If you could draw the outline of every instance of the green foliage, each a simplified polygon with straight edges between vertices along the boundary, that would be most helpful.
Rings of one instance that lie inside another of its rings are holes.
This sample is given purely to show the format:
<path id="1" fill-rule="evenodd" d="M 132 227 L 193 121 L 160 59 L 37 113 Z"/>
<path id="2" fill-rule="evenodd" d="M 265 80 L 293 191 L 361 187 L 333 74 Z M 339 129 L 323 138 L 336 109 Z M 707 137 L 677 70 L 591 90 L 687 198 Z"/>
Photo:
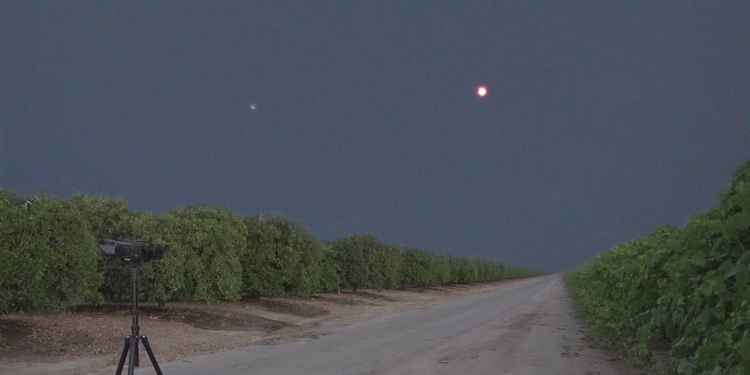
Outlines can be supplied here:
<path id="1" fill-rule="evenodd" d="M 511 268 L 488 261 L 434 255 L 429 252 L 384 244 L 372 235 L 355 235 L 324 245 L 301 226 L 279 217 L 236 217 L 229 210 L 207 207 L 188 207 L 157 215 L 130 211 L 126 201 L 103 197 L 78 195 L 68 200 L 35 199 L 28 201 L 10 192 L 0 190 L 0 312 L 62 308 L 71 304 L 125 301 L 130 298 L 130 277 L 128 268 L 120 259 L 99 256 L 95 241 L 103 239 L 141 239 L 154 244 L 166 245 L 168 249 L 163 259 L 148 263 L 143 267 L 139 299 L 160 302 L 194 300 L 210 302 L 238 300 L 242 295 L 257 296 L 308 295 L 312 293 L 364 288 L 387 289 L 406 287 L 425 287 L 455 283 L 470 283 L 531 275 L 526 270 L 507 271 Z"/>
<path id="2" fill-rule="evenodd" d="M 43 198 L 34 200 L 30 205 L 13 205 L 7 200 L 0 201 L 0 281 L 0 312 L 23 310 L 33 310 L 60 309 L 69 305 L 87 302 L 94 303 L 99 301 L 101 297 L 98 292 L 102 279 L 97 269 L 95 241 L 85 221 L 77 211 L 68 203 Z"/>
<path id="3" fill-rule="evenodd" d="M 451 281 L 457 283 L 465 284 L 466 283 L 470 283 L 475 281 L 477 277 L 476 272 L 472 266 L 469 258 L 463 258 L 452 257 L 448 259 L 451 266 Z"/>
<path id="4" fill-rule="evenodd" d="M 434 254 L 431 258 L 429 268 L 430 272 L 430 276 L 429 278 L 434 285 L 446 285 L 451 283 L 450 276 L 451 278 L 451 271 L 450 266 L 449 257 L 440 255 L 436 256 Z"/>
<path id="5" fill-rule="evenodd" d="M 748 186 L 750 183 L 750 161 L 746 161 L 743 165 L 739 167 L 728 189 L 722 194 L 720 204 L 721 209 L 724 210 L 726 215 L 733 215 L 744 210 L 746 214 L 747 200 L 746 202 Z"/>
<path id="6" fill-rule="evenodd" d="M 357 289 L 370 287 L 381 288 L 383 284 L 383 274 L 381 273 L 383 264 L 376 264 L 376 258 L 375 254 L 383 247 L 375 237 L 370 235 L 354 235 L 349 237 L 333 242 L 332 247 L 338 266 L 339 273 L 341 277 L 342 286 L 356 291 Z"/>
<path id="7" fill-rule="evenodd" d="M 133 226 L 131 218 L 133 214 L 129 211 L 127 202 L 123 200 L 113 199 L 104 197 L 76 195 L 70 201 L 71 205 L 79 211 L 82 216 L 88 223 L 90 228 L 97 239 L 122 239 L 130 237 L 133 233 Z"/>
<path id="8" fill-rule="evenodd" d="M 430 254 L 426 252 L 416 249 L 406 249 L 403 251 L 402 272 L 402 287 L 414 287 L 425 288 L 431 285 L 433 280 L 430 267 L 431 263 Z"/>
<path id="9" fill-rule="evenodd" d="M 149 240 L 166 244 L 169 250 L 163 259 L 153 264 L 150 270 L 156 300 L 186 299 L 211 302 L 216 301 L 234 301 L 240 298 L 242 287 L 242 267 L 240 258 L 245 255 L 247 247 L 245 227 L 240 219 L 224 209 L 197 206 L 174 210 L 157 221 L 155 236 Z"/>
<path id="10" fill-rule="evenodd" d="M 16 194 L 10 191 L 6 190 L 0 189 L 0 205 L 19 206 L 24 202 L 23 198 Z"/>
<path id="11" fill-rule="evenodd" d="M 351 236 L 333 243 L 335 258 L 341 279 L 341 286 L 355 290 L 359 288 L 424 288 L 455 283 L 469 283 L 493 281 L 506 278 L 532 276 L 531 271 L 520 269 L 511 269 L 501 264 L 483 260 L 435 255 L 427 251 L 411 248 L 400 249 L 399 247 L 382 244 L 373 236 L 366 235 L 362 236 Z"/>
<path id="12" fill-rule="evenodd" d="M 380 273 L 379 280 L 382 280 L 380 287 L 387 289 L 395 289 L 401 286 L 403 258 L 399 247 L 390 245 L 384 245 L 379 247 L 375 258 L 378 265 L 375 267 L 376 271 Z"/>
<path id="13" fill-rule="evenodd" d="M 750 162 L 740 168 L 728 190 L 722 195 L 719 208 L 692 218 L 684 229 L 662 228 L 638 240 L 623 244 L 597 257 L 589 264 L 569 276 L 569 283 L 583 314 L 596 331 L 627 349 L 637 358 L 648 359 L 656 346 L 668 344 L 676 360 L 675 369 L 679 374 L 750 374 L 750 261 Z"/>
<path id="14" fill-rule="evenodd" d="M 323 288 L 331 288 L 332 278 L 336 278 L 331 264 L 323 263 L 323 247 L 321 243 L 300 226 L 283 218 L 273 217 L 244 218 L 245 233 L 247 249 L 242 258 L 242 264 L 244 269 L 243 280 L 243 290 L 245 294 L 254 296 L 307 295 L 321 288 L 321 271 L 326 278 Z"/>
<path id="15" fill-rule="evenodd" d="M 335 254 L 332 248 L 328 245 L 323 245 L 323 256 L 321 260 L 320 272 L 316 289 L 317 292 L 331 292 L 336 291 L 340 288 L 341 282 L 339 275 Z"/>

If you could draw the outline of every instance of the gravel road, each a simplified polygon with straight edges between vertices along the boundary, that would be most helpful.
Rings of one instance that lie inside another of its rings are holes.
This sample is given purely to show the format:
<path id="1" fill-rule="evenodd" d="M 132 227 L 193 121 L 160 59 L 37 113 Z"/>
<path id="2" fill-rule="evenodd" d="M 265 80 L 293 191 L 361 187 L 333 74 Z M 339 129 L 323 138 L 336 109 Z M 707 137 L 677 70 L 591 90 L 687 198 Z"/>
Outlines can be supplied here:
<path id="1" fill-rule="evenodd" d="M 571 304 L 560 274 L 500 284 L 484 293 L 453 298 L 444 303 L 419 309 L 399 312 L 344 326 L 322 325 L 318 336 L 290 341 L 251 346 L 240 350 L 197 356 L 162 365 L 166 374 L 194 375 L 203 374 L 243 375 L 248 374 L 277 375 L 304 374 L 308 375 L 355 374 L 522 374 L 583 375 L 631 374 L 608 355 L 586 345 L 579 324 L 574 320 Z M 151 374 L 154 369 L 143 368 L 136 373 Z"/>

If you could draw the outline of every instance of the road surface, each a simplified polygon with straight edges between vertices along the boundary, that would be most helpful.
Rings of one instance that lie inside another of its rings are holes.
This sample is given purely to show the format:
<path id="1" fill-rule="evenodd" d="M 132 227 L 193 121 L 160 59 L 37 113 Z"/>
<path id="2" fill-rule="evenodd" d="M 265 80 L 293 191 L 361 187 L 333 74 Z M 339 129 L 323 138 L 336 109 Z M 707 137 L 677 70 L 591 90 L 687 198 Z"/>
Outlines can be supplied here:
<path id="1" fill-rule="evenodd" d="M 303 374 L 307 375 L 424 374 L 593 375 L 628 374 L 607 355 L 585 345 L 579 324 L 574 319 L 571 305 L 560 274 L 503 283 L 485 293 L 456 297 L 444 303 L 420 309 L 395 313 L 341 327 L 321 327 L 323 335 L 289 342 L 252 346 L 239 350 L 198 356 L 162 365 L 165 374 L 195 375 L 202 374 L 242 375 L 249 374 L 278 375 Z M 137 374 L 153 374 L 153 368 L 141 368 Z"/>

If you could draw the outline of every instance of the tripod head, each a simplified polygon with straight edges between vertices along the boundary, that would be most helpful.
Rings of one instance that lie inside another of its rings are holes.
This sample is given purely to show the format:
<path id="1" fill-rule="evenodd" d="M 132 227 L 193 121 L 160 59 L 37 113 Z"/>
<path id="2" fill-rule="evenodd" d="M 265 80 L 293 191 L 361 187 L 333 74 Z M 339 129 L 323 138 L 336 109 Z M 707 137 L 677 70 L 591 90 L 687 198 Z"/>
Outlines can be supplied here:
<path id="1" fill-rule="evenodd" d="M 131 263 L 142 263 L 163 258 L 167 250 L 166 246 L 141 240 L 122 240 L 104 239 L 98 242 L 99 253 L 104 256 L 109 257 L 120 257 L 124 262 Z"/>

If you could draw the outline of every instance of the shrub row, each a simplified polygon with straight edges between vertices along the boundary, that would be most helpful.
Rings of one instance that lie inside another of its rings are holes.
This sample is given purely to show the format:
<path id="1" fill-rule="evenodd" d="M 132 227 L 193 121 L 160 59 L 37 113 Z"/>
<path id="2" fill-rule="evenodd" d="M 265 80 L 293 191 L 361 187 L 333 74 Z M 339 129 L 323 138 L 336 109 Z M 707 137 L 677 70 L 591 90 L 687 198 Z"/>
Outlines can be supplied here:
<path id="1" fill-rule="evenodd" d="M 371 235 L 355 235 L 331 243 L 331 253 L 339 279 L 339 286 L 356 290 L 360 288 L 387 289 L 413 287 L 423 288 L 449 284 L 483 282 L 530 275 L 528 271 L 510 267 L 486 260 L 436 255 L 426 251 L 410 248 L 402 248 L 382 243 Z"/>
<path id="2" fill-rule="evenodd" d="M 126 201 L 101 197 L 76 196 L 68 200 L 37 199 L 29 202 L 7 191 L 0 191 L 0 312 L 62 308 L 74 304 L 108 301 L 126 301 L 129 297 L 129 273 L 120 260 L 97 255 L 96 240 L 107 238 L 137 238 L 164 245 L 169 249 L 162 260 L 147 263 L 143 270 L 141 298 L 162 303 L 183 300 L 206 301 L 235 301 L 244 296 L 304 295 L 342 289 L 424 287 L 444 284 L 481 282 L 528 275 L 527 271 L 483 260 L 435 255 L 425 251 L 384 244 L 371 235 L 356 235 L 329 243 L 322 243 L 299 225 L 279 217 L 239 217 L 224 209 L 200 206 L 183 208 L 159 215 L 129 211 Z"/>
<path id="3" fill-rule="evenodd" d="M 88 303 L 101 301 L 98 290 L 102 277 L 97 268 L 96 241 L 82 215 L 67 202 L 39 199 L 30 205 L 21 205 L 20 200 L 9 199 L 10 195 L 4 194 L 0 198 L 0 311 L 13 311 L 25 309 L 48 309 L 67 304 Z"/>
<path id="4" fill-rule="evenodd" d="M 718 208 L 692 218 L 684 228 L 663 227 L 640 239 L 623 244 L 599 256 L 580 270 L 570 275 L 569 282 L 584 315 L 595 330 L 621 344 L 637 357 L 647 359 L 655 349 L 664 346 L 669 347 L 675 360 L 674 367 L 679 374 L 729 374 L 733 375 L 750 374 L 750 161 L 739 169 L 729 188 L 722 196 Z"/>

